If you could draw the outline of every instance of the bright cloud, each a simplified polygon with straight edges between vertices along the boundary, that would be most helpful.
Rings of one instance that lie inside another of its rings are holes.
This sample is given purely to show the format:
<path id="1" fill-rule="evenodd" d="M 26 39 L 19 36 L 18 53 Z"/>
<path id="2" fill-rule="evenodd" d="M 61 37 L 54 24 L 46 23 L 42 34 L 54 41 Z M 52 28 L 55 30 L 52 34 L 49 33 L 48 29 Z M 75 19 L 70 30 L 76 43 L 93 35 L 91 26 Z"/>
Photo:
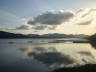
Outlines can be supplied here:
<path id="1" fill-rule="evenodd" d="M 81 8 L 83 9 L 80 9 L 76 11 L 68 11 L 64 10 L 52 11 L 48 11 L 39 15 L 35 17 L 26 18 L 22 19 L 22 21 L 24 25 L 21 25 L 23 26 L 16 28 L 19 29 L 27 29 L 42 30 L 53 30 L 57 31 L 55 30 L 61 31 L 61 30 L 65 32 L 66 30 L 66 33 L 71 31 L 72 32 L 76 33 L 80 32 L 83 33 L 88 32 L 89 29 L 91 28 L 91 29 L 95 27 L 96 29 L 96 24 L 95 26 L 96 20 L 95 21 L 96 17 L 96 9 L 87 8 L 85 9 Z M 91 30 L 90 33 L 92 32 Z"/>

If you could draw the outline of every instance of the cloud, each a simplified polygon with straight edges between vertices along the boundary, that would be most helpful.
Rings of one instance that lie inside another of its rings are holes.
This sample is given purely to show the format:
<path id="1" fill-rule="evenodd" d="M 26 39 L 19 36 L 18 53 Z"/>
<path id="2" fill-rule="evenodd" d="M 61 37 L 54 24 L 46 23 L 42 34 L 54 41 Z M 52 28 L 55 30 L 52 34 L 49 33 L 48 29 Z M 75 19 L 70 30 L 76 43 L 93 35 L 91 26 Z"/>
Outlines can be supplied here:
<path id="1" fill-rule="evenodd" d="M 14 16 L 11 17 L 13 18 L 8 19 L 10 18 L 7 18 L 11 16 L 9 14 L 5 15 L 6 13 L 5 14 L 1 14 L 1 22 L 2 26 L 3 24 L 7 25 L 7 23 L 9 28 L 10 26 L 15 27 L 16 25 L 16 28 L 9 29 L 8 27 L 8 29 L 4 28 L 0 28 L 0 30 L 6 30 L 6 31 L 8 30 L 13 31 L 13 29 L 19 32 L 19 30 L 22 31 L 27 30 L 31 30 L 27 32 L 27 33 L 29 32 L 30 34 L 33 30 L 35 34 L 36 33 L 40 33 L 38 32 L 42 33 L 40 32 L 45 33 L 51 33 L 49 32 L 55 33 L 53 32 L 58 33 L 83 33 L 83 34 L 88 32 L 89 29 L 90 31 L 90 33 L 93 33 L 93 28 L 95 32 L 95 30 L 96 24 L 95 25 L 96 21 L 96 9 L 88 8 L 83 9 L 83 8 L 81 9 L 72 11 L 68 10 L 56 10 L 58 11 L 52 10 L 54 11 L 48 11 L 36 16 L 27 18 L 22 18 L 21 21 L 23 23 L 14 23 L 14 22 L 18 21 L 18 18 L 15 17 L 15 19 L 16 21 L 14 21 Z M 90 30 L 91 27 L 92 30 Z M 4 17 L 4 21 L 3 19 Z M 21 26 L 19 25 L 21 24 Z"/>
<path id="2" fill-rule="evenodd" d="M 11 30 L 15 30 L 15 28 L 7 27 L 5 27 L 1 26 L 0 29 L 0 31 L 6 31 Z"/>
<path id="3" fill-rule="evenodd" d="M 88 25 L 92 24 L 94 20 L 96 17 L 96 9 L 86 8 L 84 9 L 80 9 L 76 11 L 73 12 L 75 12 L 75 16 L 73 18 L 72 17 L 70 21 L 68 21 L 68 24 L 72 24 L 81 25 Z"/>
<path id="4" fill-rule="evenodd" d="M 63 23 L 61 22 L 66 22 L 67 21 L 75 15 L 70 11 L 66 11 L 62 10 L 63 11 L 49 11 L 37 16 L 38 17 L 34 17 L 34 19 L 30 19 L 28 22 L 28 24 L 30 24 L 34 25 L 38 23 L 42 24 L 51 25 L 57 25 Z"/>
<path id="5" fill-rule="evenodd" d="M 16 28 L 17 29 L 23 29 L 27 30 L 31 29 L 31 27 L 27 25 L 22 25 Z"/>
<path id="6" fill-rule="evenodd" d="M 55 30 L 56 26 L 44 25 L 40 25 L 38 26 L 34 26 L 33 29 L 38 30 Z"/>
<path id="7" fill-rule="evenodd" d="M 87 20 L 89 21 L 84 21 L 76 24 L 80 25 L 87 25 L 91 24 L 93 20 Z"/>
<path id="8" fill-rule="evenodd" d="M 43 30 L 47 27 L 45 26 L 37 26 L 33 28 L 36 30 Z"/>
<path id="9" fill-rule="evenodd" d="M 78 32 L 83 33 L 87 33 L 90 27 L 93 28 L 93 26 L 96 27 L 95 22 L 96 24 L 96 9 L 88 8 L 80 8 L 82 9 L 72 11 L 60 10 L 54 11 L 56 10 L 52 11 L 48 11 L 34 17 L 24 18 L 22 20 L 22 24 L 24 24 L 24 25 L 16 29 L 24 29 L 29 30 L 27 29 L 31 30 L 30 29 L 34 30 L 38 30 L 38 31 L 40 30 L 45 31 L 50 30 L 54 30 L 54 32 L 58 31 L 56 32 L 71 33 L 80 33 Z M 90 33 L 92 32 L 91 30 Z M 61 30 L 63 31 L 60 31 Z"/>
<path id="10" fill-rule="evenodd" d="M 22 25 L 18 27 L 15 28 L 18 30 L 28 30 L 32 29 L 37 30 L 53 30 L 57 27 L 55 26 L 42 25 L 35 25 L 31 26 L 27 25 Z"/>
<path id="11" fill-rule="evenodd" d="M 90 13 L 96 11 L 96 9 L 88 8 L 83 8 L 79 9 L 76 13 L 82 14 L 81 15 L 82 19 L 83 18 L 87 16 L 88 15 L 90 15 Z"/>
<path id="12" fill-rule="evenodd" d="M 66 22 L 71 19 L 74 15 L 75 14 L 71 11 L 60 10 L 56 11 L 48 11 L 37 16 L 36 17 L 24 18 L 21 20 L 23 22 L 21 23 L 25 25 L 20 25 L 22 26 L 15 28 L 18 29 L 29 29 L 40 30 L 46 30 L 44 29 L 53 30 L 58 26 L 56 25 L 59 25 L 64 22 Z M 30 28 L 30 26 L 31 26 L 31 27 Z"/>

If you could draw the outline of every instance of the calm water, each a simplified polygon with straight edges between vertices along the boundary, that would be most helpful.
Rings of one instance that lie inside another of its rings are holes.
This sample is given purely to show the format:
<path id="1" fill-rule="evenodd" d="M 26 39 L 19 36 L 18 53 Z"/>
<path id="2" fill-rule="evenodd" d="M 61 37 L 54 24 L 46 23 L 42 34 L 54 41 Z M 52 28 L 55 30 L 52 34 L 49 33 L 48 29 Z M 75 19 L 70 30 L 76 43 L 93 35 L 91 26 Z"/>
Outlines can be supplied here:
<path id="1" fill-rule="evenodd" d="M 96 52 L 95 48 L 94 48 L 88 43 L 62 43 L 64 42 L 58 43 L 53 43 L 50 41 L 55 41 L 51 39 L 0 39 L 0 70 L 1 70 L 5 72 L 49 72 L 53 70 L 54 69 L 62 67 L 69 67 L 82 65 L 87 64 L 92 64 L 96 63 Z M 51 42 L 52 43 L 49 43 L 47 42 Z"/>

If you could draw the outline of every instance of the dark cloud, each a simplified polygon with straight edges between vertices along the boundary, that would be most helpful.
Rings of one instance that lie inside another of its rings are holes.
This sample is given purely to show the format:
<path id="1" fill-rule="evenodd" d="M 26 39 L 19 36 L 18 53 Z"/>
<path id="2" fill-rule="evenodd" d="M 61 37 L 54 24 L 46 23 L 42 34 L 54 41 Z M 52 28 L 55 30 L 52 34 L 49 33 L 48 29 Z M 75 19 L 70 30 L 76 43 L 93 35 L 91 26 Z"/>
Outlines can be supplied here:
<path id="1" fill-rule="evenodd" d="M 57 27 L 54 25 L 55 26 L 43 25 L 35 25 L 31 26 L 25 25 L 20 25 L 22 26 L 16 28 L 16 29 L 20 29 L 24 30 L 22 29 L 27 30 L 31 29 L 38 30 L 45 30 L 46 29 L 53 30 Z"/>
<path id="2" fill-rule="evenodd" d="M 30 24 L 35 25 L 36 22 L 34 20 L 30 19 L 31 20 L 28 20 L 27 24 Z"/>
<path id="3" fill-rule="evenodd" d="M 76 24 L 80 25 L 87 25 L 91 24 L 93 20 L 87 20 L 89 21 L 84 21 Z"/>
<path id="4" fill-rule="evenodd" d="M 40 25 L 38 26 L 34 26 L 33 29 L 38 30 L 45 30 L 45 29 L 49 30 L 53 30 L 57 27 L 56 26 L 52 26 L 44 25 Z"/>
<path id="5" fill-rule="evenodd" d="M 38 17 L 34 17 L 34 20 L 31 20 L 31 19 L 26 23 L 34 25 L 38 23 L 42 24 L 51 25 L 57 25 L 63 23 L 61 22 L 66 22 L 67 21 L 72 17 L 75 15 L 71 12 L 69 11 L 62 11 L 64 12 L 59 11 L 55 11 L 51 12 L 52 11 L 48 12 L 47 12 L 37 16 Z"/>
<path id="6" fill-rule="evenodd" d="M 23 29 L 27 30 L 31 29 L 31 27 L 27 25 L 20 25 L 22 26 L 15 28 L 18 29 Z"/>
<path id="7" fill-rule="evenodd" d="M 39 30 L 43 30 L 48 27 L 46 26 L 41 26 L 43 25 L 39 26 L 36 26 L 32 29 Z"/>

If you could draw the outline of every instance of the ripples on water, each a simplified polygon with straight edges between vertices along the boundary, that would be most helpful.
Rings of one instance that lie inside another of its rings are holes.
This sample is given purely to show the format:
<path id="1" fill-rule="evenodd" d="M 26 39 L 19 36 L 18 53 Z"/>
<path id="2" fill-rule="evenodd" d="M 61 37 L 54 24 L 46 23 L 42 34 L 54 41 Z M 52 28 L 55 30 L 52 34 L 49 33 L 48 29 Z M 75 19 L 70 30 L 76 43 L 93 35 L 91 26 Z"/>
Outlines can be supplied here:
<path id="1" fill-rule="evenodd" d="M 49 71 L 54 69 L 56 68 L 65 67 L 69 67 L 82 65 L 87 64 L 92 64 L 96 63 L 96 52 L 95 48 L 94 48 L 88 43 L 62 43 L 64 42 L 59 43 L 52 43 L 52 41 L 54 42 L 54 40 L 44 39 L 30 39 L 32 40 L 28 39 L 1 39 L 0 42 L 0 69 L 1 67 L 2 71 L 7 72 L 49 72 Z"/>

